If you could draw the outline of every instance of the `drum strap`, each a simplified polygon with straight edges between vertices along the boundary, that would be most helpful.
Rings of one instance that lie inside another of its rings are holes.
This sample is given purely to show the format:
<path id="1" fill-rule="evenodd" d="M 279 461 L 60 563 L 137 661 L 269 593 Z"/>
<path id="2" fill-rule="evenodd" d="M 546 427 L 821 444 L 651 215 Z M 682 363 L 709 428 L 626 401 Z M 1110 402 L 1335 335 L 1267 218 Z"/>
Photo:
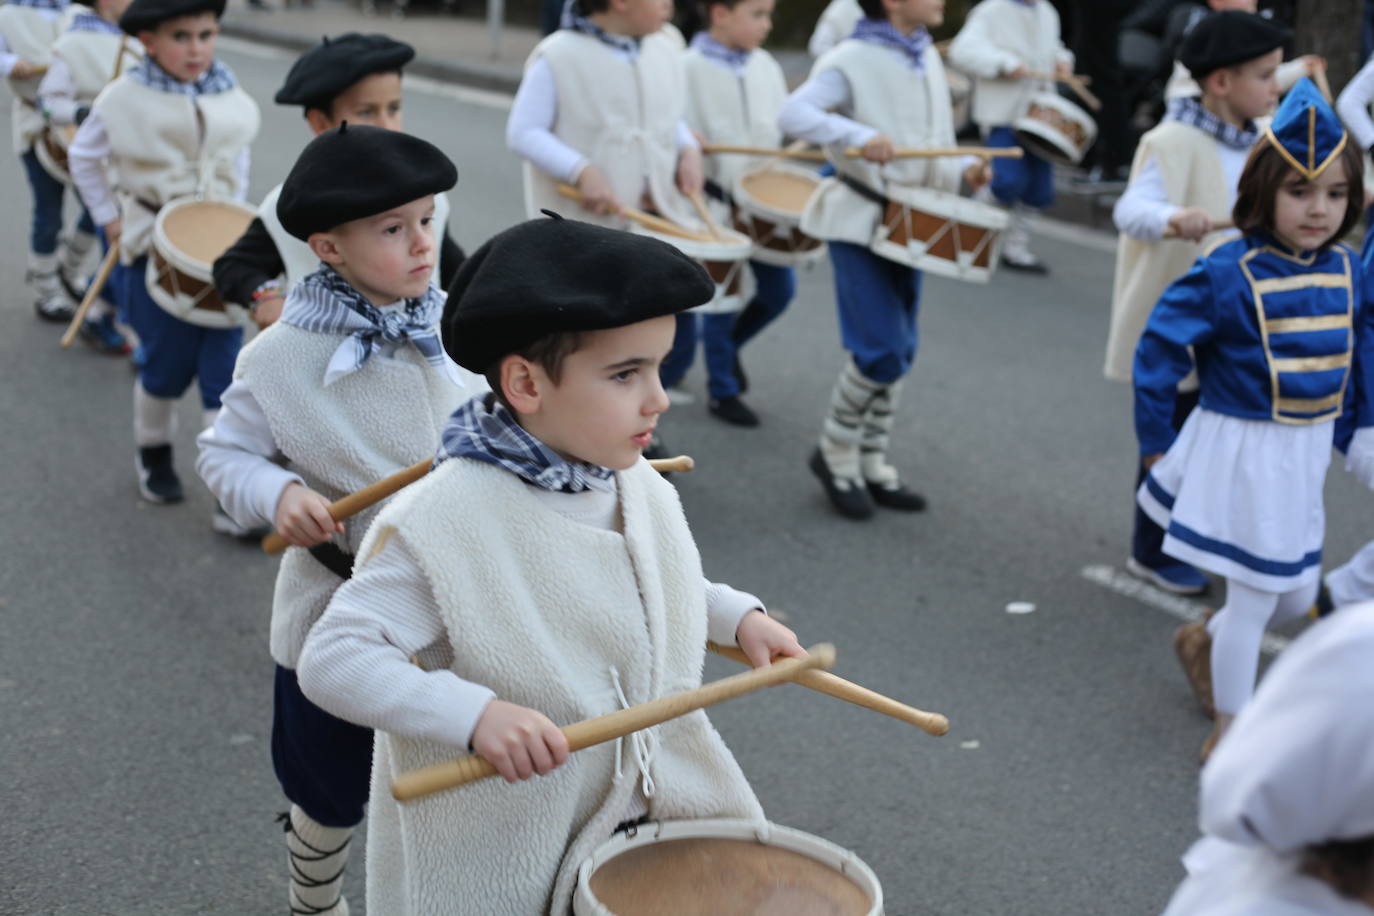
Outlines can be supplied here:
<path id="1" fill-rule="evenodd" d="M 838 174 L 837 177 L 847 186 L 862 197 L 878 205 L 886 210 L 890 200 L 887 196 L 877 191 L 847 174 Z"/>
<path id="2" fill-rule="evenodd" d="M 351 579 L 353 572 L 354 556 L 345 551 L 333 542 L 325 542 L 309 548 L 309 553 L 321 564 L 344 580 Z"/>
<path id="3" fill-rule="evenodd" d="M 704 184 L 704 191 L 708 197 L 724 203 L 733 208 L 735 205 L 732 195 L 719 184 L 713 180 L 707 179 Z"/>

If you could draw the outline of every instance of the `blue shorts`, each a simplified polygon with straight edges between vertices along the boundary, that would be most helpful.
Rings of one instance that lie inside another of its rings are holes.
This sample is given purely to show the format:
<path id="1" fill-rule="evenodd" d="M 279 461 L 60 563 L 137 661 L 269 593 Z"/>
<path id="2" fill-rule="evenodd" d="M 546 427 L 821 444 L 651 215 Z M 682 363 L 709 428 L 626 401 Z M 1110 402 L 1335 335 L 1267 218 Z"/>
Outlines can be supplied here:
<path id="1" fill-rule="evenodd" d="M 919 338 L 917 322 L 922 281 L 921 271 L 873 254 L 867 247 L 832 240 L 827 244 L 832 263 L 842 343 L 865 378 L 880 384 L 891 384 L 906 375 L 915 361 Z"/>
<path id="2" fill-rule="evenodd" d="M 271 744 L 274 769 L 285 796 L 315 821 L 327 827 L 351 827 L 361 822 L 369 793 L 374 732 L 338 718 L 321 709 L 302 694 L 294 670 L 276 666 L 274 692 L 274 713 Z"/>
<path id="3" fill-rule="evenodd" d="M 1021 159 L 997 158 L 992 160 L 993 177 L 991 184 L 991 193 L 1001 204 L 1009 206 L 1018 202 L 1039 209 L 1048 208 L 1054 201 L 1053 169 L 1050 162 L 1037 156 L 1029 150 L 1023 150 L 1024 154 Z M 1018 146 L 1015 133 L 1011 127 L 993 128 L 986 139 L 986 146 L 993 148 L 1014 148 Z"/>

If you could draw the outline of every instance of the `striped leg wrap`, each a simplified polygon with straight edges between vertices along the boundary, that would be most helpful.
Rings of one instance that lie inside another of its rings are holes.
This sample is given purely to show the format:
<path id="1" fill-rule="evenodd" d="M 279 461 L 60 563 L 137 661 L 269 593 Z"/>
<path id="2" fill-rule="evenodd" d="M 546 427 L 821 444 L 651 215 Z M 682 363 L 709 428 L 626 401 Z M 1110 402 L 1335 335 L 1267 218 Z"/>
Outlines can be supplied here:
<path id="1" fill-rule="evenodd" d="M 832 474 L 837 478 L 856 482 L 860 480 L 860 445 L 864 435 L 865 419 L 874 401 L 885 390 L 883 386 L 864 377 L 851 360 L 842 371 L 833 390 L 829 408 L 823 424 L 820 440 L 820 450 Z"/>
<path id="2" fill-rule="evenodd" d="M 882 388 L 872 400 L 864 416 L 860 446 L 860 461 L 863 478 L 870 483 L 890 486 L 899 483 L 899 473 L 886 459 L 896 406 L 903 384 L 899 381 Z"/>
<path id="3" fill-rule="evenodd" d="M 289 883 L 288 900 L 292 916 L 349 916 L 348 902 L 342 895 L 342 885 L 353 828 L 331 828 L 317 823 L 298 807 L 293 805 L 289 813 L 282 814 L 277 819 L 283 823 L 287 841 Z"/>

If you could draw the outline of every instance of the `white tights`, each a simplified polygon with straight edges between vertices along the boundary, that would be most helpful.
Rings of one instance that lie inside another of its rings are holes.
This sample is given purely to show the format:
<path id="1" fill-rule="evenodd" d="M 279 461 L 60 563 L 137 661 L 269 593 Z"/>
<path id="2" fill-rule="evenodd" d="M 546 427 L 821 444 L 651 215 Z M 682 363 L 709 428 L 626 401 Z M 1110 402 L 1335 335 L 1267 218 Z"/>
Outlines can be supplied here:
<path id="1" fill-rule="evenodd" d="M 1301 588 L 1281 593 L 1262 591 L 1228 578 L 1226 604 L 1209 621 L 1208 630 L 1212 637 L 1211 660 L 1214 700 L 1218 714 L 1236 715 L 1253 694 L 1257 674 L 1261 641 L 1267 626 L 1299 618 L 1308 611 L 1315 599 L 1318 583 L 1314 582 Z"/>

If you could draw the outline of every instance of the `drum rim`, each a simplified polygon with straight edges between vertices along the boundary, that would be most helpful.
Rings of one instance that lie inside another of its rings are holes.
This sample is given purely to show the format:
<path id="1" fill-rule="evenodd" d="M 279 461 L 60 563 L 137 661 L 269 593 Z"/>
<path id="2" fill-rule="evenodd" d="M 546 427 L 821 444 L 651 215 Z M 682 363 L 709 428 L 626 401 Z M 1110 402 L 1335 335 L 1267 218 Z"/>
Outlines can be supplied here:
<path id="1" fill-rule="evenodd" d="M 817 861 L 839 872 L 861 888 L 869 897 L 871 905 L 867 916 L 880 916 L 884 909 L 882 886 L 872 868 L 857 854 L 822 837 L 794 828 L 770 822 L 731 818 L 709 818 L 653 821 L 633 830 L 617 834 L 595 848 L 579 867 L 576 893 L 605 912 L 610 912 L 590 891 L 590 877 L 600 867 L 622 854 L 663 841 L 690 839 L 752 840 L 762 844 L 789 850 Z"/>
<path id="2" fill-rule="evenodd" d="M 171 199 L 159 208 L 153 224 L 153 242 L 166 262 L 178 269 L 201 280 L 212 282 L 213 261 L 206 262 L 191 258 L 172 244 L 166 233 L 165 220 L 169 214 L 190 205 L 207 203 L 226 205 L 238 210 L 252 219 L 257 217 L 257 210 L 231 198 L 187 195 Z"/>
<path id="3" fill-rule="evenodd" d="M 1039 104 L 1058 109 L 1063 113 L 1073 113 L 1079 115 L 1083 121 L 1092 125 L 1095 130 L 1096 122 L 1087 110 L 1056 92 L 1043 91 L 1034 93 L 1029 98 L 1030 103 Z M 1025 119 L 1029 115 L 1022 115 L 1017 121 Z"/>
<path id="4" fill-rule="evenodd" d="M 775 172 L 803 178 L 813 184 L 812 198 L 821 186 L 822 180 L 815 172 L 787 163 L 779 163 L 772 165 L 757 167 L 742 173 L 736 177 L 732 190 L 736 204 L 742 211 L 755 213 L 773 222 L 788 222 L 799 227 L 805 207 L 800 211 L 781 210 L 762 202 L 745 190 L 744 183 L 747 178 L 765 172 Z"/>
<path id="5" fill-rule="evenodd" d="M 648 236 L 672 245 L 693 259 L 707 261 L 742 261 L 749 260 L 753 249 L 753 241 L 745 234 L 726 226 L 719 227 L 724 239 L 708 241 L 678 236 L 651 229 L 637 223 L 631 223 L 630 231 Z"/>

